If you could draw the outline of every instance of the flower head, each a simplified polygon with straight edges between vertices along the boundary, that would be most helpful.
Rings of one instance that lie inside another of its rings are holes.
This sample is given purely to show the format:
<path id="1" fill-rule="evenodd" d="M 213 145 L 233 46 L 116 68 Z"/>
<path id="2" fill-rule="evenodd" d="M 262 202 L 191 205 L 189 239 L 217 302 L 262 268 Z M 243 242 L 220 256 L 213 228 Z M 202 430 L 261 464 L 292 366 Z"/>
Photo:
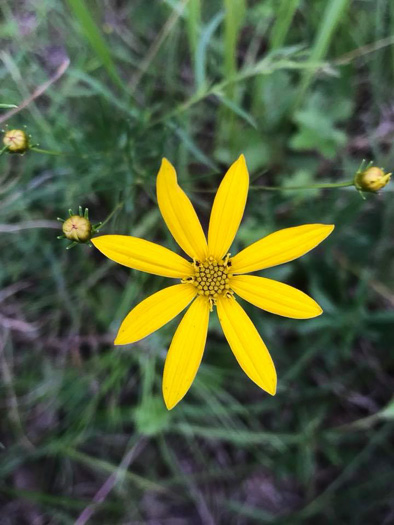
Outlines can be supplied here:
<path id="1" fill-rule="evenodd" d="M 99 229 L 102 225 L 102 223 L 92 224 L 89 219 L 89 211 L 86 207 L 84 211 L 80 205 L 79 208 L 79 214 L 74 214 L 71 208 L 69 211 L 69 218 L 66 219 L 58 218 L 59 221 L 63 223 L 62 230 L 64 233 L 56 238 L 63 239 L 65 238 L 73 242 L 65 249 L 69 249 L 78 244 L 83 244 L 87 243 L 90 247 L 91 245 L 89 242 L 92 236 L 99 231 Z"/>
<path id="2" fill-rule="evenodd" d="M 86 218 L 79 215 L 73 215 L 63 222 L 62 229 L 65 237 L 69 240 L 76 242 L 80 242 L 84 243 L 88 241 L 91 237 L 92 231 L 92 225 L 90 221 Z"/>
<path id="3" fill-rule="evenodd" d="M 372 166 L 362 171 L 358 171 L 354 179 L 354 184 L 358 190 L 369 192 L 373 192 L 373 193 L 378 191 L 387 185 L 391 177 L 391 173 L 386 173 L 380 168 Z"/>
<path id="4" fill-rule="evenodd" d="M 235 298 L 235 294 L 264 310 L 287 317 L 305 319 L 320 315 L 323 311 L 314 300 L 302 292 L 290 286 L 270 279 L 246 274 L 281 264 L 300 257 L 316 246 L 332 232 L 334 225 L 310 224 L 281 230 L 257 241 L 232 257 L 229 251 L 243 216 L 248 193 L 249 179 L 245 158 L 242 154 L 228 171 L 222 181 L 215 197 L 211 213 L 207 240 L 191 202 L 178 184 L 175 170 L 168 160 L 163 159 L 157 178 L 157 195 L 159 208 L 166 224 L 177 243 L 189 257 L 190 261 L 160 245 L 135 237 L 116 235 L 95 237 L 92 242 L 104 255 L 125 266 L 158 275 L 180 280 L 179 284 L 172 285 L 150 296 L 134 307 L 121 324 L 115 343 L 121 345 L 136 342 L 160 328 L 189 306 L 173 337 L 165 363 L 163 379 L 163 394 L 167 408 L 171 409 L 182 399 L 191 386 L 201 361 L 206 341 L 210 313 L 216 308 L 221 326 L 238 363 L 251 380 L 268 393 L 275 396 L 277 379 L 275 368 L 269 352 L 251 320 Z"/>
<path id="5" fill-rule="evenodd" d="M 13 129 L 15 130 L 10 130 L 5 133 L 3 139 L 4 146 L 6 147 L 8 152 L 12 153 L 16 153 L 23 154 L 28 150 L 30 146 L 29 142 L 29 138 L 25 131 L 18 129 Z"/>

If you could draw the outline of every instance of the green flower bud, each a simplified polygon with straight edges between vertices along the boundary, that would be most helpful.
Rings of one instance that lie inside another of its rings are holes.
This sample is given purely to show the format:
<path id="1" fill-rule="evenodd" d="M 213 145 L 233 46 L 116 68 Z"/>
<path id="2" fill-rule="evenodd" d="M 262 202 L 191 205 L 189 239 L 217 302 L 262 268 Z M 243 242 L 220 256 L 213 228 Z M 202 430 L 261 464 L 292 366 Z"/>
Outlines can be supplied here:
<path id="1" fill-rule="evenodd" d="M 6 132 L 3 138 L 3 142 L 8 152 L 12 153 L 16 153 L 23 154 L 28 150 L 30 146 L 29 142 L 29 138 L 25 131 L 19 129 L 15 129 Z"/>
<path id="2" fill-rule="evenodd" d="M 69 209 L 69 218 L 65 220 L 58 217 L 58 220 L 63 223 L 62 229 L 64 233 L 56 238 L 61 239 L 66 238 L 73 242 L 65 248 L 69 249 L 77 245 L 77 244 L 86 243 L 90 246 L 93 245 L 89 242 L 93 235 L 99 232 L 99 229 L 103 223 L 92 224 L 89 219 L 88 207 L 83 212 L 83 208 L 79 205 L 79 216 L 73 213 L 72 209 Z"/>
<path id="3" fill-rule="evenodd" d="M 66 238 L 74 242 L 79 243 L 84 243 L 90 240 L 92 233 L 92 225 L 88 219 L 82 216 L 78 215 L 71 215 L 63 224 L 63 232 Z"/>
<path id="4" fill-rule="evenodd" d="M 357 172 L 354 179 L 354 184 L 357 189 L 362 191 L 369 192 L 376 192 L 386 186 L 390 180 L 391 176 L 391 173 L 385 173 L 382 169 L 377 167 L 371 166 L 365 170 Z"/>

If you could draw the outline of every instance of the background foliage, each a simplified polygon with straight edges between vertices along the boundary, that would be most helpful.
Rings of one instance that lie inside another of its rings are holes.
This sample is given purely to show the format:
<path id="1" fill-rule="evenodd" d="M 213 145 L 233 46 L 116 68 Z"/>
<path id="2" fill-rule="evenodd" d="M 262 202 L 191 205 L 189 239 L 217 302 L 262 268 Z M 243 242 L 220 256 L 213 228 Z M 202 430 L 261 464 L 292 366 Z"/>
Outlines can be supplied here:
<path id="1" fill-rule="evenodd" d="M 394 4 L 388 0 L 175 1 L 2 0 L 1 5 L 0 102 L 19 105 L 71 60 L 63 75 L 6 122 L 11 129 L 26 125 L 34 143 L 54 154 L 30 152 L 23 156 L 3 155 L 0 159 L 0 276 L 1 448 L 0 481 L 3 524 L 58 524 L 82 523 L 176 523 L 390 523 L 394 522 L 393 419 L 394 213 L 390 188 L 363 201 L 354 189 L 261 191 L 259 185 L 291 186 L 350 179 L 363 157 L 389 169 L 393 167 Z M 213 318 L 203 363 L 188 396 L 170 414 L 165 410 L 160 391 L 163 363 L 177 320 L 131 348 L 113 348 L 112 341 L 120 322 L 133 305 L 168 282 L 112 264 L 93 249 L 80 245 L 68 252 L 56 236 L 60 225 L 54 221 L 71 207 L 88 206 L 94 221 L 110 219 L 102 232 L 132 234 L 175 248 L 155 205 L 155 177 L 163 154 L 173 162 L 206 227 L 212 198 L 226 167 L 243 151 L 254 182 L 235 250 L 279 228 L 310 222 L 336 223 L 335 233 L 317 250 L 293 263 L 263 272 L 309 292 L 324 308 L 324 316 L 308 321 L 287 320 L 246 307 L 271 351 L 278 370 L 279 390 L 274 399 L 260 391 L 242 374 Z"/>

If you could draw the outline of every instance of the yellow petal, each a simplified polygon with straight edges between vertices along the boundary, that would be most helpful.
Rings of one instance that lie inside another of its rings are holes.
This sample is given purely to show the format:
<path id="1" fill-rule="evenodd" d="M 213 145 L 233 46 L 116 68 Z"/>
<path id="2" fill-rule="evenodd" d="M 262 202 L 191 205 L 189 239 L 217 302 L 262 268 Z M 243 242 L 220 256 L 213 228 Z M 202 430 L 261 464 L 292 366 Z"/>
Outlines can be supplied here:
<path id="1" fill-rule="evenodd" d="M 118 263 L 131 268 L 157 275 L 174 278 L 182 278 L 193 275 L 193 265 L 177 254 L 157 244 L 135 237 L 119 235 L 105 235 L 91 239 L 94 246 L 110 259 Z"/>
<path id="2" fill-rule="evenodd" d="M 217 308 L 219 320 L 228 342 L 240 366 L 250 379 L 255 382 L 258 386 L 273 396 L 276 392 L 277 377 L 273 362 L 268 350 L 252 322 L 246 313 L 233 297 L 229 298 L 222 296 L 217 301 Z"/>
<path id="3" fill-rule="evenodd" d="M 201 361 L 206 341 L 209 317 L 209 303 L 207 298 L 199 296 L 192 304 L 184 316 L 177 329 L 174 336 L 169 349 L 165 364 L 163 378 L 163 394 L 166 406 L 170 410 L 183 398 L 189 389 L 195 377 Z"/>
<path id="4" fill-rule="evenodd" d="M 242 154 L 238 160 L 234 162 L 227 172 L 220 185 L 216 194 L 211 212 L 208 235 L 208 248 L 209 254 L 217 258 L 222 258 L 228 251 L 233 241 L 238 229 L 243 215 L 246 202 L 249 184 L 249 177 L 245 159 Z"/>
<path id="5" fill-rule="evenodd" d="M 252 304 L 262 309 L 278 315 L 298 319 L 305 319 L 315 317 L 322 313 L 321 307 L 311 298 L 301 291 L 286 284 L 273 280 L 256 276 L 244 275 L 240 275 L 231 278 L 231 288 L 241 297 Z"/>
<path id="6" fill-rule="evenodd" d="M 161 213 L 168 228 L 176 241 L 180 246 L 192 259 L 203 260 L 207 257 L 207 244 L 205 236 L 199 220 L 192 204 L 187 196 L 177 183 L 177 177 L 175 169 L 167 159 L 163 158 L 162 163 L 157 178 L 157 193 L 158 203 Z"/>
<path id="7" fill-rule="evenodd" d="M 192 300 L 197 295 L 195 286 L 188 284 L 178 284 L 163 289 L 147 298 L 137 305 L 127 316 L 124 320 L 121 325 L 115 341 L 115 345 L 121 345 L 133 343 L 149 335 L 163 326 L 181 312 Z"/>
<path id="8" fill-rule="evenodd" d="M 233 273 L 247 273 L 257 271 L 291 261 L 303 255 L 315 247 L 325 239 L 334 230 L 334 225 L 316 224 L 307 224 L 305 225 L 283 229 L 273 233 L 252 244 L 240 252 L 231 259 Z"/>

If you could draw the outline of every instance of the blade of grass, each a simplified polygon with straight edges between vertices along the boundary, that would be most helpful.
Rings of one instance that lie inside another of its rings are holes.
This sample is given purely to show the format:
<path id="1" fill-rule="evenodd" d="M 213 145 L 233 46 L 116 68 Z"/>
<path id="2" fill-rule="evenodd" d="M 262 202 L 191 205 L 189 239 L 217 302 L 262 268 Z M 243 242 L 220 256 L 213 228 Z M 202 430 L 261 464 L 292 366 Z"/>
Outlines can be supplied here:
<path id="1" fill-rule="evenodd" d="M 140 453 L 145 446 L 146 442 L 143 438 L 140 438 L 124 455 L 119 465 L 114 472 L 110 474 L 110 475 L 94 496 L 91 504 L 88 505 L 77 518 L 75 525 L 85 525 L 91 518 L 99 506 L 103 504 L 109 494 L 118 482 L 124 475 L 133 461 Z"/>
<path id="2" fill-rule="evenodd" d="M 257 129 L 257 125 L 255 120 L 251 114 L 244 110 L 243 110 L 241 106 L 223 95 L 219 93 L 216 93 L 217 98 L 222 104 L 228 108 L 255 129 Z"/>
<path id="3" fill-rule="evenodd" d="M 63 447 L 57 451 L 57 453 L 61 452 L 63 456 L 68 457 L 75 461 L 95 470 L 101 471 L 105 473 L 113 474 L 117 471 L 118 465 L 109 462 L 82 452 L 70 447 Z M 170 490 L 159 483 L 150 480 L 136 473 L 125 470 L 122 474 L 129 483 L 134 484 L 138 489 L 147 490 L 155 492 L 166 493 L 170 492 Z"/>
<path id="4" fill-rule="evenodd" d="M 323 67 L 325 64 L 321 62 L 316 63 L 308 61 L 308 63 L 285 59 L 278 60 L 277 58 L 266 57 L 259 62 L 250 67 L 247 67 L 241 70 L 235 75 L 199 92 L 194 94 L 184 102 L 180 104 L 172 110 L 162 116 L 158 116 L 157 118 L 153 118 L 149 125 L 151 127 L 155 126 L 160 123 L 168 120 L 183 113 L 196 104 L 211 96 L 224 91 L 229 86 L 257 76 L 271 73 L 277 70 L 302 70 L 306 68 L 313 70 Z"/>
<path id="5" fill-rule="evenodd" d="M 218 440 L 235 444 L 243 444 L 243 446 L 253 446 L 257 444 L 261 445 L 264 444 L 278 450 L 283 450 L 292 445 L 297 444 L 302 437 L 294 434 L 278 434 L 267 432 L 256 432 L 239 430 L 233 431 L 222 428 L 207 427 L 200 425 L 193 425 L 186 423 L 174 423 L 172 426 L 172 432 L 184 435 L 189 435 L 202 437 L 207 439 Z"/>
<path id="6" fill-rule="evenodd" d="M 34 103 L 35 99 L 39 97 L 47 91 L 49 87 L 63 75 L 67 69 L 70 63 L 68 59 L 64 60 L 60 65 L 54 75 L 48 80 L 36 88 L 34 92 L 30 94 L 23 80 L 23 75 L 17 64 L 13 59 L 12 56 L 5 52 L 1 52 L 1 59 L 9 72 L 22 96 L 25 99 L 16 108 L 12 109 L 0 117 L 0 124 L 6 121 L 22 110 L 27 107 L 39 126 L 45 134 L 50 134 L 50 128 L 42 114 L 38 108 Z"/>
<path id="7" fill-rule="evenodd" d="M 206 86 L 206 61 L 207 49 L 210 41 L 212 37 L 222 20 L 223 20 L 224 14 L 223 12 L 218 12 L 212 19 L 203 31 L 200 38 L 196 51 L 195 60 L 195 75 L 197 91 L 204 89 Z"/>
<path id="8" fill-rule="evenodd" d="M 277 9 L 275 21 L 270 36 L 269 47 L 269 51 L 274 51 L 285 45 L 287 35 L 289 30 L 295 13 L 299 6 L 300 0 L 281 0 L 281 1 Z M 255 80 L 253 90 L 253 101 L 252 103 L 253 113 L 262 117 L 264 113 L 264 107 L 261 94 L 263 91 L 266 78 L 262 77 Z"/>
<path id="9" fill-rule="evenodd" d="M 111 105 L 125 113 L 128 117 L 139 118 L 140 114 L 136 106 L 127 103 L 121 99 L 114 96 L 112 92 L 104 83 L 97 79 L 85 73 L 79 69 L 70 69 L 70 75 L 85 83 L 90 87 L 94 93 L 101 96 L 108 101 Z"/>
<path id="10" fill-rule="evenodd" d="M 182 15 L 185 8 L 189 0 L 182 0 L 178 8 L 174 10 L 166 22 L 161 31 L 150 47 L 142 63 L 139 71 L 131 83 L 130 87 L 131 89 L 131 93 L 135 93 L 144 75 L 151 65 L 162 45 L 169 35 Z"/>
<path id="11" fill-rule="evenodd" d="M 224 79 L 228 79 L 236 75 L 237 69 L 237 44 L 240 31 L 242 26 L 242 22 L 246 12 L 246 7 L 245 0 L 224 0 L 225 7 L 224 30 L 224 50 L 223 73 Z M 228 107 L 224 107 L 220 114 L 219 122 L 220 122 L 219 130 L 220 130 L 218 137 L 220 142 L 230 139 L 235 136 L 234 123 L 234 114 Z M 230 84 L 226 87 L 225 94 L 229 100 L 236 101 L 236 85 Z"/>
<path id="12" fill-rule="evenodd" d="M 229 78 L 235 75 L 237 70 L 237 55 L 236 51 L 237 43 L 242 22 L 245 14 L 246 6 L 244 0 L 225 0 L 224 39 L 224 57 L 223 72 L 224 78 Z M 235 87 L 230 85 L 227 89 L 227 97 L 231 99 L 233 98 L 235 91 Z"/>
<path id="13" fill-rule="evenodd" d="M 328 2 L 325 10 L 321 18 L 321 23 L 316 35 L 309 59 L 310 62 L 317 62 L 323 60 L 327 53 L 336 30 L 349 3 L 349 0 L 334 0 Z M 296 110 L 302 103 L 305 95 L 313 79 L 314 74 L 314 70 L 306 70 L 302 77 L 300 86 L 296 97 L 295 108 Z"/>
<path id="14" fill-rule="evenodd" d="M 194 61 L 199 40 L 199 36 L 201 23 L 201 0 L 189 0 L 186 19 L 187 31 L 189 43 L 191 54 Z"/>
<path id="15" fill-rule="evenodd" d="M 79 22 L 85 37 L 88 41 L 91 47 L 107 71 L 113 82 L 119 87 L 123 89 L 123 83 L 117 72 L 115 65 L 112 59 L 110 51 L 105 41 L 84 0 L 67 0 L 70 8 Z"/>
<path id="16" fill-rule="evenodd" d="M 179 138 L 186 147 L 188 151 L 192 154 L 195 159 L 209 167 L 214 170 L 218 170 L 219 168 L 206 154 L 200 149 L 196 143 L 183 127 L 177 126 L 173 123 L 169 122 L 168 126 L 174 131 L 175 135 L 179 137 Z"/>
<path id="17" fill-rule="evenodd" d="M 300 0 L 282 0 L 279 5 L 277 11 L 277 15 L 271 32 L 270 39 L 270 43 L 269 47 L 270 51 L 276 50 L 281 47 L 285 44 L 286 38 L 292 22 L 295 13 L 300 3 Z"/>

